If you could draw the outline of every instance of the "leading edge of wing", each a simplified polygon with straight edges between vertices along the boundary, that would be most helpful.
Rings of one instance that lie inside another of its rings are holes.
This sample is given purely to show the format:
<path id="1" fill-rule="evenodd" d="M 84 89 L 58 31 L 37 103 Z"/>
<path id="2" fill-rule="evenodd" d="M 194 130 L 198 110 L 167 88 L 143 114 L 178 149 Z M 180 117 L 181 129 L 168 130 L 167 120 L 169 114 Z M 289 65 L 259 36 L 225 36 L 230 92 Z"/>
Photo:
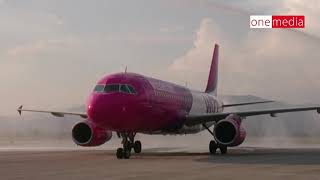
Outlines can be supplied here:
<path id="1" fill-rule="evenodd" d="M 307 111 L 316 110 L 319 114 L 320 112 L 320 106 L 307 106 L 303 107 L 296 107 L 286 108 L 270 109 L 262 110 L 242 111 L 230 112 L 214 113 L 198 115 L 190 115 L 186 117 L 186 125 L 189 126 L 200 124 L 208 122 L 216 121 L 216 122 L 221 120 L 224 119 L 231 114 L 235 114 L 241 117 L 245 117 L 252 116 L 269 114 L 273 117 L 274 117 L 279 113 L 295 112 L 302 111 Z"/>
<path id="2" fill-rule="evenodd" d="M 80 116 L 82 118 L 87 119 L 88 117 L 86 113 L 70 112 L 63 112 L 53 111 L 39 110 L 27 109 L 23 109 L 23 108 L 22 104 L 17 110 L 20 116 L 22 113 L 23 112 L 29 112 L 46 113 L 51 114 L 56 117 L 64 117 L 65 115 L 69 115 Z"/>

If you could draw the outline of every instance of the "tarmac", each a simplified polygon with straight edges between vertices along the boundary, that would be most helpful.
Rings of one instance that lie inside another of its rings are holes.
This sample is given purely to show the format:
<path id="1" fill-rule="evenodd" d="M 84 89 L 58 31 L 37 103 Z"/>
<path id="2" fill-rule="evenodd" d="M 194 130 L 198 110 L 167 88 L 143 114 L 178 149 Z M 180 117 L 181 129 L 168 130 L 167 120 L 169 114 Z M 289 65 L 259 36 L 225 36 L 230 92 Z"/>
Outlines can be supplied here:
<path id="1" fill-rule="evenodd" d="M 240 148 L 230 149 L 228 155 L 210 155 L 206 152 L 195 152 L 172 148 L 155 148 L 143 149 L 142 154 L 133 154 L 130 159 L 117 159 L 114 150 L 33 150 L 22 150 L 0 151 L 0 180 L 7 180 L 20 179 L 45 180 L 55 179 L 62 180 L 71 180 L 128 179 L 181 179 L 185 180 L 192 179 L 234 179 L 238 180 L 263 179 L 288 179 L 293 180 L 297 179 L 320 180 L 320 148 L 298 148 L 280 149 L 266 148 L 242 147 Z"/>

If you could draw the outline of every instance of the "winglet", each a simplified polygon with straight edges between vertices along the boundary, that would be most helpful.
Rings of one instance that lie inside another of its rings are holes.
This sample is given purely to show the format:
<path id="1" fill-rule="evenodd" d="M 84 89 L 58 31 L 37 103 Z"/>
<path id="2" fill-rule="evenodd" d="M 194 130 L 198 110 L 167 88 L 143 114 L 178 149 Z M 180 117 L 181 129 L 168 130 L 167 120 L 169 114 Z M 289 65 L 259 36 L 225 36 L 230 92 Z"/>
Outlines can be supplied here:
<path id="1" fill-rule="evenodd" d="M 21 116 L 22 112 L 23 105 L 19 106 L 19 108 L 17 110 L 20 116 Z"/>

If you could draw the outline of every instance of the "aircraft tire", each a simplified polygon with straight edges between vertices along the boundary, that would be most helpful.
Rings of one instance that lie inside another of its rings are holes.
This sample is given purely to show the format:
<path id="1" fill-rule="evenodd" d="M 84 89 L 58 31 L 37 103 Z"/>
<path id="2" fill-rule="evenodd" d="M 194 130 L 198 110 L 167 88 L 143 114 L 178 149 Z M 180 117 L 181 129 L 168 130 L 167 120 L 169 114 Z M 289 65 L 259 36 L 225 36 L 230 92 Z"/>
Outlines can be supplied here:
<path id="1" fill-rule="evenodd" d="M 218 147 L 216 142 L 213 140 L 211 140 L 209 144 L 209 150 L 210 154 L 216 154 L 216 151 Z"/>
<path id="2" fill-rule="evenodd" d="M 221 146 L 219 147 L 221 154 L 227 154 L 227 146 Z"/>
<path id="3" fill-rule="evenodd" d="M 117 150 L 116 157 L 117 155 L 117 159 L 122 159 L 124 155 L 123 151 L 124 153 L 123 148 L 118 148 Z"/>
<path id="4" fill-rule="evenodd" d="M 136 153 L 141 153 L 142 147 L 141 142 L 139 141 L 135 141 L 133 146 L 135 154 Z"/>

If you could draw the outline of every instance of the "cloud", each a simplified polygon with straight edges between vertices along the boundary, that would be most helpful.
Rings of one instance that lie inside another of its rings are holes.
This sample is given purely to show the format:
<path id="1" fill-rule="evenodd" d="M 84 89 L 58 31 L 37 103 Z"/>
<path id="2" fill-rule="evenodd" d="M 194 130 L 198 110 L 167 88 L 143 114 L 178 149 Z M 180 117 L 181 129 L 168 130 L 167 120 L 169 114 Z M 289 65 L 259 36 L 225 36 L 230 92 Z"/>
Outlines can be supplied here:
<path id="1" fill-rule="evenodd" d="M 193 44 L 193 46 L 186 54 L 181 57 L 178 57 L 173 63 L 170 67 L 170 69 L 174 70 L 195 71 L 203 71 L 203 67 L 206 67 L 208 64 L 211 52 L 214 42 L 217 42 L 219 38 L 220 33 L 221 34 L 217 28 L 214 27 L 218 26 L 209 18 L 204 18 L 201 22 L 200 27 L 196 33 L 196 38 Z"/>
<path id="2" fill-rule="evenodd" d="M 55 24 L 60 25 L 64 25 L 64 23 L 63 19 L 56 14 L 50 13 L 46 15 L 48 19 L 52 20 Z"/>
<path id="3" fill-rule="evenodd" d="M 10 57 L 19 58 L 28 57 L 32 57 L 46 53 L 50 53 L 55 52 L 59 49 L 60 50 L 62 50 L 67 47 L 71 47 L 75 42 L 73 39 L 69 38 L 65 39 L 63 39 L 55 40 L 51 39 L 47 40 L 37 40 L 30 43 L 25 44 L 14 47 L 7 50 L 7 55 Z"/>
<path id="4" fill-rule="evenodd" d="M 167 33 L 174 33 L 182 31 L 185 29 L 183 26 L 165 26 L 160 28 L 160 32 Z"/>
<path id="5" fill-rule="evenodd" d="M 210 18 L 204 18 L 201 22 L 195 38 L 193 46 L 183 55 L 175 59 L 168 70 L 180 78 L 190 78 L 192 86 L 197 88 L 201 87 L 204 88 L 206 80 L 208 74 L 213 44 L 215 42 L 219 42 L 220 48 L 219 82 L 222 93 L 233 94 L 251 94 L 298 103 L 305 102 L 319 103 L 320 99 L 318 95 L 320 91 L 320 84 L 317 77 L 319 74 L 318 68 L 320 65 L 320 55 L 317 49 L 320 44 L 319 40 L 294 31 L 282 30 L 273 30 L 265 31 L 249 29 L 243 34 L 241 40 L 232 36 L 232 32 L 224 31 L 224 26 L 220 25 Z M 244 29 L 244 27 L 239 27 L 239 29 Z"/>
<path id="6" fill-rule="evenodd" d="M 17 46 L 6 51 L 9 56 L 15 56 L 13 57 L 20 56 L 34 56 L 47 50 L 51 43 L 49 42 L 51 41 L 38 40 L 40 41 L 31 42 L 33 43 Z"/>
<path id="7" fill-rule="evenodd" d="M 301 29 L 298 31 L 302 31 L 305 33 L 319 37 L 320 37 L 320 26 L 319 22 L 320 10 L 319 12 L 320 6 L 320 1 L 316 0 L 311 0 L 306 3 L 302 0 L 276 0 L 266 1 L 246 0 L 245 2 L 241 1 L 212 1 L 205 0 L 193 3 L 199 4 L 199 2 L 205 2 L 206 6 L 210 9 L 214 8 L 215 11 L 223 10 L 225 15 L 226 12 L 231 12 L 236 13 L 241 16 L 247 16 L 256 14 L 285 15 L 305 15 L 306 19 L 306 29 Z"/>

